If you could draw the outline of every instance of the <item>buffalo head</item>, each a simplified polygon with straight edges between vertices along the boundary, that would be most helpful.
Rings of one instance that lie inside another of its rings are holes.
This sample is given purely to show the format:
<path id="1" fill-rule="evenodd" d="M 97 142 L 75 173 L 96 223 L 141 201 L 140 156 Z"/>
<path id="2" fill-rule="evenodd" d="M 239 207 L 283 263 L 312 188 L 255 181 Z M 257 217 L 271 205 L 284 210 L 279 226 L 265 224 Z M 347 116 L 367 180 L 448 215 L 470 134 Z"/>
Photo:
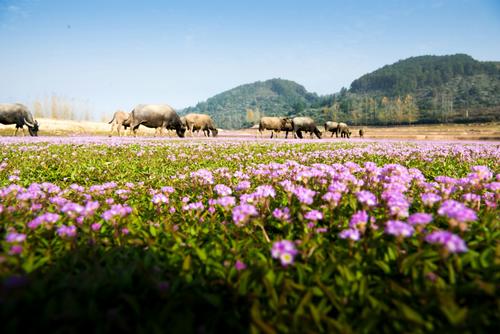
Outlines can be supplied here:
<path id="1" fill-rule="evenodd" d="M 38 122 L 35 119 L 34 123 L 31 123 L 24 119 L 24 123 L 27 125 L 28 129 L 29 132 L 31 136 L 38 136 L 39 126 Z"/>

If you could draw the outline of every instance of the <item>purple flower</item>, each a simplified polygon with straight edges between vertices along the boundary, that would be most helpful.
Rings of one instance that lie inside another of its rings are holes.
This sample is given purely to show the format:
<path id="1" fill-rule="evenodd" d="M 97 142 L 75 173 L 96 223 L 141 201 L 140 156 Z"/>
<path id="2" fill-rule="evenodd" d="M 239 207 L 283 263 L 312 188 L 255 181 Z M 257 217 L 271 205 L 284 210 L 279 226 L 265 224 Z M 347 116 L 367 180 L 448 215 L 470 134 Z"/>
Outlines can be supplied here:
<path id="1" fill-rule="evenodd" d="M 92 231 L 96 231 L 100 230 L 101 226 L 101 224 L 99 223 L 93 223 L 91 226 Z"/>
<path id="2" fill-rule="evenodd" d="M 410 225 L 401 221 L 395 220 L 391 220 L 386 223 L 385 233 L 390 234 L 390 235 L 408 237 L 412 235 L 414 231 L 414 228 Z"/>
<path id="3" fill-rule="evenodd" d="M 168 198 L 165 194 L 161 193 L 160 193 L 153 195 L 152 200 L 152 201 L 154 204 L 169 203 L 169 199 Z"/>
<path id="4" fill-rule="evenodd" d="M 19 243 L 25 241 L 26 237 L 26 235 L 21 233 L 13 232 L 11 232 L 7 234 L 5 240 L 9 243 Z"/>
<path id="5" fill-rule="evenodd" d="M 72 237 L 76 236 L 76 226 L 72 225 L 71 226 L 61 225 L 57 230 L 57 234 L 58 232 L 59 236 L 66 237 Z"/>
<path id="6" fill-rule="evenodd" d="M 216 203 L 225 208 L 229 207 L 233 207 L 236 203 L 236 201 L 235 197 L 231 196 L 223 196 L 225 197 L 220 197 L 216 202 Z"/>
<path id="7" fill-rule="evenodd" d="M 112 206 L 110 209 L 105 211 L 101 216 L 104 220 L 109 221 L 119 217 L 124 217 L 131 213 L 133 209 L 126 205 L 117 204 Z"/>
<path id="8" fill-rule="evenodd" d="M 270 197 L 274 198 L 276 194 L 275 190 L 274 189 L 271 185 L 262 185 L 257 187 L 254 193 L 256 198 L 265 198 Z"/>
<path id="9" fill-rule="evenodd" d="M 239 260 L 238 259 L 235 263 L 235 268 L 238 272 L 239 271 L 246 269 L 247 267 L 245 263 Z"/>
<path id="10" fill-rule="evenodd" d="M 46 213 L 37 217 L 28 223 L 27 225 L 30 229 L 34 229 L 38 227 L 40 225 L 44 223 L 54 223 L 58 221 L 60 217 L 60 215 L 53 213 Z"/>
<path id="11" fill-rule="evenodd" d="M 288 240 L 284 240 L 280 241 L 274 242 L 272 247 L 271 252 L 272 257 L 276 259 L 280 259 L 282 266 L 287 266 L 293 264 L 294 258 L 298 253 L 294 243 Z"/>
<path id="12" fill-rule="evenodd" d="M 424 213 L 414 213 L 408 217 L 408 223 L 412 225 L 424 225 L 430 223 L 433 219 L 433 218 L 432 214 Z"/>
<path id="13" fill-rule="evenodd" d="M 441 206 L 438 210 L 438 215 L 445 216 L 458 222 L 462 223 L 471 221 L 475 221 L 477 218 L 475 211 L 467 207 L 463 204 L 454 200 L 446 200 Z"/>
<path id="14" fill-rule="evenodd" d="M 73 218 L 80 215 L 84 212 L 84 207 L 76 203 L 70 202 L 69 202 L 65 204 L 64 205 L 61 209 L 61 211 L 65 213 L 69 216 Z"/>
<path id="15" fill-rule="evenodd" d="M 500 182 L 491 182 L 485 186 L 485 188 L 493 192 L 498 193 L 500 192 Z M 499 173 L 498 175 L 500 175 Z"/>
<path id="16" fill-rule="evenodd" d="M 283 189 L 287 192 L 293 192 L 296 187 L 290 180 L 284 180 L 278 183 L 283 187 Z"/>
<path id="17" fill-rule="evenodd" d="M 466 245 L 464 241 L 458 236 L 450 232 L 446 231 L 436 231 L 426 236 L 425 240 L 429 243 L 437 243 L 443 245 L 448 251 L 452 253 L 465 252 L 468 250 Z"/>
<path id="18" fill-rule="evenodd" d="M 403 194 L 396 193 L 394 194 L 388 198 L 387 203 L 391 215 L 400 218 L 408 217 L 409 213 L 409 207 L 410 205 L 408 201 Z"/>
<path id="19" fill-rule="evenodd" d="M 87 216 L 88 217 L 94 215 L 95 210 L 97 210 L 100 206 L 99 202 L 97 201 L 88 201 L 85 205 L 83 215 Z"/>
<path id="20" fill-rule="evenodd" d="M 339 233 L 340 238 L 345 239 L 350 239 L 356 241 L 360 239 L 360 233 L 357 229 L 353 228 L 349 228 L 344 230 Z"/>
<path id="21" fill-rule="evenodd" d="M 200 170 L 191 173 L 191 178 L 197 181 L 201 184 L 206 185 L 213 184 L 214 182 L 214 178 L 212 173 L 208 170 L 204 169 L 200 169 Z"/>
<path id="22" fill-rule="evenodd" d="M 190 211 L 203 210 L 204 208 L 204 206 L 202 202 L 200 201 L 196 202 L 194 202 L 184 205 L 183 208 L 184 211 Z"/>
<path id="23" fill-rule="evenodd" d="M 288 207 L 283 207 L 285 208 L 278 208 L 274 209 L 273 214 L 274 217 L 279 220 L 284 221 L 289 221 L 290 219 L 290 211 Z"/>
<path id="24" fill-rule="evenodd" d="M 165 186 L 161 188 L 161 190 L 162 192 L 170 194 L 174 192 L 175 191 L 173 187 L 169 186 Z"/>
<path id="25" fill-rule="evenodd" d="M 322 197 L 323 200 L 331 204 L 332 205 L 337 206 L 340 201 L 342 197 L 342 196 L 340 193 L 336 192 L 326 192 Z"/>
<path id="26" fill-rule="evenodd" d="M 233 208 L 232 212 L 232 216 L 234 221 L 236 225 L 242 225 L 252 216 L 256 216 L 258 213 L 254 205 L 246 204 L 243 203 Z"/>
<path id="27" fill-rule="evenodd" d="M 9 251 L 9 253 L 10 255 L 14 255 L 21 254 L 23 250 L 23 247 L 21 245 L 15 244 L 16 245 L 12 245 Z"/>
<path id="28" fill-rule="evenodd" d="M 214 188 L 215 192 L 220 196 L 228 196 L 232 194 L 232 192 L 231 188 L 223 184 L 217 184 Z"/>
<path id="29" fill-rule="evenodd" d="M 469 174 L 468 178 L 476 178 L 480 180 L 486 180 L 486 181 L 492 178 L 493 177 L 493 173 L 491 172 L 487 166 L 473 166 L 471 169 L 474 173 Z"/>
<path id="30" fill-rule="evenodd" d="M 242 194 L 240 197 L 240 202 L 243 203 L 254 203 L 256 199 L 255 194 L 253 193 L 249 194 Z"/>
<path id="31" fill-rule="evenodd" d="M 369 191 L 363 190 L 358 192 L 357 191 L 356 195 L 360 203 L 365 205 L 369 207 L 373 207 L 373 206 L 377 205 L 377 199 L 375 195 Z"/>
<path id="32" fill-rule="evenodd" d="M 431 207 L 429 206 L 433 206 L 433 205 L 441 200 L 441 198 L 439 195 L 432 193 L 423 193 L 425 194 L 421 194 L 421 199 L 424 204 L 425 205 Z"/>
<path id="33" fill-rule="evenodd" d="M 481 198 L 481 196 L 473 193 L 467 193 L 463 195 L 462 194 L 462 199 L 466 202 L 480 202 Z"/>
<path id="34" fill-rule="evenodd" d="M 293 190 L 293 192 L 297 197 L 301 203 L 309 205 L 313 203 L 316 192 L 307 188 L 306 188 L 299 186 Z"/>
<path id="35" fill-rule="evenodd" d="M 237 191 L 241 191 L 246 190 L 250 188 L 251 184 L 250 182 L 245 180 L 246 181 L 243 181 L 239 182 L 239 183 L 236 188 Z"/>
<path id="36" fill-rule="evenodd" d="M 313 221 L 315 221 L 323 219 L 323 215 L 320 211 L 316 210 L 312 210 L 308 212 L 303 216 L 308 220 Z"/>
<path id="37" fill-rule="evenodd" d="M 359 228 L 363 228 L 364 230 L 364 226 L 368 223 L 368 217 L 369 219 L 367 212 L 363 210 L 359 211 L 358 211 L 352 215 L 349 225 L 350 228 L 355 228 L 353 229 Z"/>

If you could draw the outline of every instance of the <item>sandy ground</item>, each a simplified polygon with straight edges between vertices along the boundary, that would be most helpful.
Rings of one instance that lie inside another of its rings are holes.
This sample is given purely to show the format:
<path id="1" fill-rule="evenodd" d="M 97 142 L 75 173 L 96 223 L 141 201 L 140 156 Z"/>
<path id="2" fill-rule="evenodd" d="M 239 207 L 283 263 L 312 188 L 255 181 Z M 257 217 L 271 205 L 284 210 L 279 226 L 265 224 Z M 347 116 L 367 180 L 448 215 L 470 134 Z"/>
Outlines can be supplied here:
<path id="1" fill-rule="evenodd" d="M 500 141 L 500 123 L 488 123 L 484 124 L 451 124 L 429 125 L 402 126 L 390 127 L 377 127 L 369 126 L 363 127 L 366 139 L 401 139 L 424 140 L 483 140 Z M 42 118 L 38 120 L 40 127 L 39 136 L 66 136 L 109 135 L 111 127 L 111 125 L 103 122 L 96 122 L 46 119 Z M 231 130 L 225 130 L 221 129 L 219 132 L 219 137 L 261 137 L 257 129 Z M 0 136 L 12 136 L 15 131 L 15 126 L 11 125 L 8 126 L 0 124 Z M 154 136 L 155 130 L 140 126 L 138 133 L 139 136 Z M 359 127 L 351 126 L 352 134 L 352 138 L 359 138 Z M 271 131 L 266 131 L 263 136 L 269 138 Z M 323 138 L 330 138 L 330 133 L 323 134 Z M 280 133 L 278 138 L 284 138 L 284 133 Z M 116 129 L 112 136 L 117 136 Z M 203 138 L 202 134 L 194 137 Z M 21 130 L 17 136 L 22 136 Z M 168 137 L 167 131 L 163 136 Z M 25 134 L 28 135 L 27 129 Z"/>

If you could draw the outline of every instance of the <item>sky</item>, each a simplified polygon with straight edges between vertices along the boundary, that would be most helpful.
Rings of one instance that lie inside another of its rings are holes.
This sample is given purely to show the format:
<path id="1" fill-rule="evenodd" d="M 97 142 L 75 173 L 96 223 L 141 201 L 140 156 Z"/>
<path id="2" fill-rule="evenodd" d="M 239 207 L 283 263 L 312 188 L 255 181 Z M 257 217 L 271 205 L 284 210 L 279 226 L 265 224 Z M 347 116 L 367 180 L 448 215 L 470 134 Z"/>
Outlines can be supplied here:
<path id="1" fill-rule="evenodd" d="M 310 91 L 322 95 L 337 92 L 360 76 L 383 66 L 412 56 L 466 53 L 478 60 L 500 60 L 500 0 L 347 1 L 321 0 L 297 1 L 291 0 L 185 1 L 63 0 L 0 0 L 0 103 L 19 102 L 31 107 L 34 101 L 47 100 L 52 94 L 74 103 L 76 111 L 89 110 L 95 118 L 111 114 L 118 109 L 129 111 L 138 103 L 167 103 L 178 109 L 194 105 L 216 94 L 243 84 L 275 78 L 294 80 Z"/>

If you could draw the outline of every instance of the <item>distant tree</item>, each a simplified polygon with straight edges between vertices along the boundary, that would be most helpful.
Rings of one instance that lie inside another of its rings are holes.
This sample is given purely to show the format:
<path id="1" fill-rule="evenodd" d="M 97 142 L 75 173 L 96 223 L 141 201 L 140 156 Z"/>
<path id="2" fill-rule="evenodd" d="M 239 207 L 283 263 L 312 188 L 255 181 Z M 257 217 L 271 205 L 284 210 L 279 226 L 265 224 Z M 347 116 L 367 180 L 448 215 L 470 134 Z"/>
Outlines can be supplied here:
<path id="1" fill-rule="evenodd" d="M 297 114 L 299 114 L 303 112 L 306 107 L 305 103 L 302 101 L 296 101 L 298 102 L 294 103 L 292 107 L 294 112 Z"/>
<path id="2" fill-rule="evenodd" d="M 418 110 L 417 106 L 416 105 L 412 96 L 408 94 L 408 95 L 405 96 L 403 103 L 406 116 L 406 120 L 410 125 L 416 121 L 418 119 L 416 114 Z"/>
<path id="3" fill-rule="evenodd" d="M 56 95 L 52 95 L 51 100 L 51 112 L 50 117 L 54 119 L 57 119 L 58 117 L 58 100 Z"/>
<path id="4" fill-rule="evenodd" d="M 252 123 L 255 122 L 255 116 L 254 112 L 251 108 L 247 108 L 246 111 L 246 119 L 247 121 Z"/>
<path id="5" fill-rule="evenodd" d="M 33 106 L 34 114 L 35 118 L 39 118 L 44 116 L 43 112 L 42 103 L 40 101 L 36 100 L 33 104 Z"/>

